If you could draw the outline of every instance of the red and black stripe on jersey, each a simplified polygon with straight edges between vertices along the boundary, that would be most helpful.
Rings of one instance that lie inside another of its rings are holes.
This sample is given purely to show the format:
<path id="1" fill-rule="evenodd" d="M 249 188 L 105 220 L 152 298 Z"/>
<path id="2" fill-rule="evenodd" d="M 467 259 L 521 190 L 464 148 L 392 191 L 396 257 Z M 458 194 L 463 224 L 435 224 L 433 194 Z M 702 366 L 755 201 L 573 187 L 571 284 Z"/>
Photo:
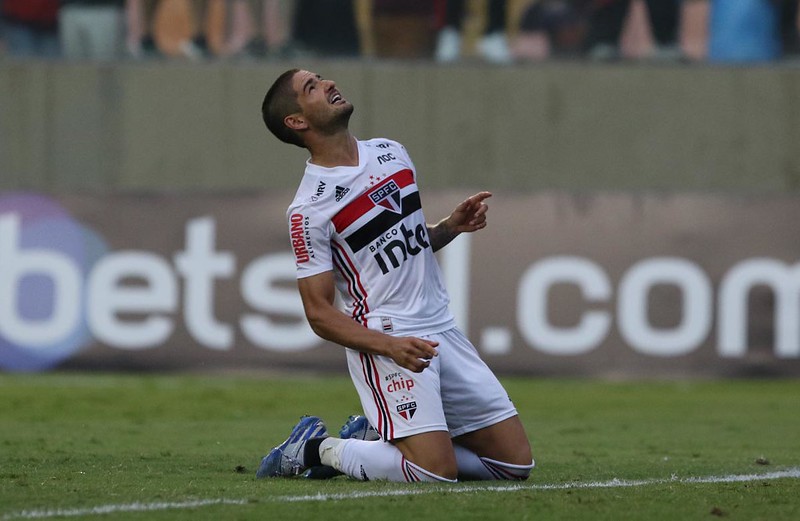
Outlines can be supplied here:
<path id="1" fill-rule="evenodd" d="M 367 294 L 358 271 L 342 245 L 335 241 L 331 241 L 332 249 L 332 259 L 335 265 L 347 283 L 347 289 L 349 294 L 353 300 L 353 305 L 352 318 L 366 327 L 367 323 L 366 315 L 369 311 L 369 306 L 367 300 Z"/>
<path id="2" fill-rule="evenodd" d="M 360 357 L 364 378 L 369 387 L 378 412 L 378 419 L 376 429 L 384 440 L 390 440 L 394 439 L 394 428 L 392 419 L 387 400 L 381 387 L 381 381 L 380 376 L 375 366 L 374 355 L 368 354 L 361 352 Z"/>
<path id="3" fill-rule="evenodd" d="M 416 190 L 402 198 L 400 204 L 401 211 L 399 213 L 388 209 L 381 212 L 358 229 L 352 231 L 345 236 L 343 232 L 364 215 L 377 205 L 370 196 L 393 182 L 401 189 L 414 184 L 413 173 L 409 168 L 397 172 L 387 178 L 370 190 L 362 194 L 350 203 L 333 217 L 332 222 L 337 233 L 341 234 L 345 241 L 353 252 L 357 252 L 376 240 L 382 235 L 405 218 L 421 209 L 421 202 L 419 194 Z"/>

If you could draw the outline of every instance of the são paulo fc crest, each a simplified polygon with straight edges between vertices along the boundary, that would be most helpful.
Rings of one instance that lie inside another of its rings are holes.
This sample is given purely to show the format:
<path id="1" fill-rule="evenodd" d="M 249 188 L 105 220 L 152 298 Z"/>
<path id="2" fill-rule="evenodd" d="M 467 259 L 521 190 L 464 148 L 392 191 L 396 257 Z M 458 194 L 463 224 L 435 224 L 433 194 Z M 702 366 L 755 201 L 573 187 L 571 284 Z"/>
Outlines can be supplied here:
<path id="1" fill-rule="evenodd" d="M 412 419 L 417 409 L 417 405 L 415 401 L 410 401 L 412 402 L 407 402 L 398 404 L 397 409 L 398 413 L 407 421 Z"/>
<path id="2" fill-rule="evenodd" d="M 376 206 L 380 206 L 389 210 L 395 213 L 401 214 L 402 212 L 400 189 L 394 180 L 389 180 L 386 184 L 382 185 L 369 193 L 369 198 Z"/>

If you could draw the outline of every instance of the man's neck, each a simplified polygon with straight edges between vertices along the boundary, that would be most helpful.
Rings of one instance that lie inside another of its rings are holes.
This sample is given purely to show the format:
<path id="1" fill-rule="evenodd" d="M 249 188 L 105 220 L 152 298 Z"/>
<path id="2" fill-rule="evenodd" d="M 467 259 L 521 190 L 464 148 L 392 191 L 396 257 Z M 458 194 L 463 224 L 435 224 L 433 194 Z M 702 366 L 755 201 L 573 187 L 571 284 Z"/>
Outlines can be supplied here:
<path id="1" fill-rule="evenodd" d="M 315 165 L 330 168 L 340 166 L 358 166 L 359 162 L 359 158 L 357 141 L 348 131 L 331 136 L 327 136 L 308 148 L 311 154 L 310 162 Z"/>

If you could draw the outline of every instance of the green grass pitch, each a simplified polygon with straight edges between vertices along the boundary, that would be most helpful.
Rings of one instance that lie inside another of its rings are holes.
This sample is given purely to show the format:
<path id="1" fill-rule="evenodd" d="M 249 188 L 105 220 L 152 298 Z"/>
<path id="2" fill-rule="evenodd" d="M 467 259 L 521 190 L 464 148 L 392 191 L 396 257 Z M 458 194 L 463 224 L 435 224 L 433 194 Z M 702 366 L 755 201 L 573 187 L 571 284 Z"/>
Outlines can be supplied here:
<path id="1" fill-rule="evenodd" d="M 291 479 L 255 480 L 254 474 L 262 454 L 284 439 L 301 414 L 320 414 L 334 432 L 359 406 L 349 380 L 340 376 L 176 375 L 136 375 L 55 373 L 39 375 L 0 375 L 0 521 L 16 519 L 326 519 L 379 521 L 401 519 L 511 519 L 676 520 L 693 519 L 800 520 L 800 380 L 742 380 L 638 382 L 521 378 L 502 378 L 517 407 L 532 441 L 537 467 L 528 481 L 521 483 L 480 482 L 450 485 L 359 482 L 342 477 L 326 482 Z"/>

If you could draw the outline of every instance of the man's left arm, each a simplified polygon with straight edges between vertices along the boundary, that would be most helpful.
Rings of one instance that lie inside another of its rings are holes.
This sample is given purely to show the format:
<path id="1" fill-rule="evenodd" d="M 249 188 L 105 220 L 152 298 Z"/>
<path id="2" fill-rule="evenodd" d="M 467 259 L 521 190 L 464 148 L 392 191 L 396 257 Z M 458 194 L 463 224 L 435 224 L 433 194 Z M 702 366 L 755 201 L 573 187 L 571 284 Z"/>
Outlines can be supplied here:
<path id="1" fill-rule="evenodd" d="M 471 196 L 456 206 L 453 212 L 446 218 L 433 225 L 426 225 L 431 246 L 434 252 L 442 248 L 448 244 L 461 233 L 472 232 L 482 229 L 486 226 L 486 214 L 488 210 L 488 206 L 484 201 L 493 195 L 489 192 L 485 191 Z"/>

